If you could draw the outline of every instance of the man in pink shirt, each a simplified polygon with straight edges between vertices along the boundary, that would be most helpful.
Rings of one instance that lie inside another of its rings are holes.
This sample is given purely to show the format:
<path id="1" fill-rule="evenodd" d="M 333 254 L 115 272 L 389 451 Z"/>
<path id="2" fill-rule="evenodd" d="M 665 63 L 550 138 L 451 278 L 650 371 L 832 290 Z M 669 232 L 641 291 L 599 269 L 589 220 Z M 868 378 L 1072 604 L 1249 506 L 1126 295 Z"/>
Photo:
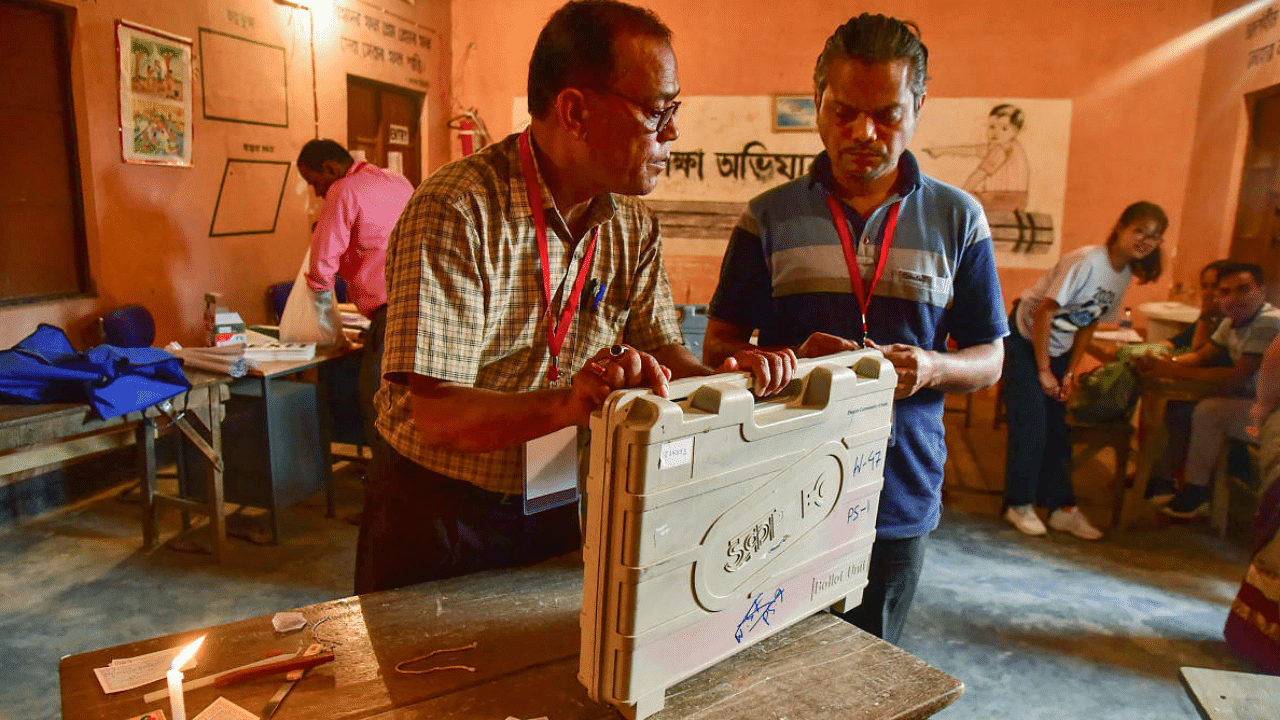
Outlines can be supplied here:
<path id="1" fill-rule="evenodd" d="M 381 381 L 381 361 L 387 297 L 385 271 L 387 240 L 414 189 L 410 182 L 399 174 L 379 168 L 363 160 L 357 161 L 338 143 L 329 139 L 316 139 L 305 143 L 297 159 L 299 173 L 325 203 L 312 233 L 309 266 L 306 277 L 321 320 L 334 317 L 334 287 L 338 274 L 345 280 L 350 301 L 372 322 L 365 341 L 358 386 L 362 418 L 367 435 L 373 435 L 376 416 L 372 402 Z"/>

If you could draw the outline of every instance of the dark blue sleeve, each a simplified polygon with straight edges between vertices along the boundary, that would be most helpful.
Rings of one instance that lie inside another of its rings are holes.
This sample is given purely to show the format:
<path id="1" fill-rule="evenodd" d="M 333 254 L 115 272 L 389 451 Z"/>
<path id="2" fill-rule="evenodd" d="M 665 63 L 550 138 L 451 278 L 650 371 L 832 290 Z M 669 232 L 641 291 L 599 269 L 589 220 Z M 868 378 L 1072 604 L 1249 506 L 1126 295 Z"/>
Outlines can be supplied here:
<path id="1" fill-rule="evenodd" d="M 1169 339 L 1175 349 L 1189 348 L 1193 342 L 1198 320 L 1188 325 L 1182 332 Z"/>
<path id="2" fill-rule="evenodd" d="M 734 325 L 756 329 L 766 327 L 770 322 L 772 303 L 772 286 L 771 275 L 765 260 L 760 238 L 737 226 L 732 234 L 722 263 L 718 285 L 708 308 L 708 316 Z"/>
<path id="3" fill-rule="evenodd" d="M 969 246 L 963 253 L 954 281 L 952 304 L 947 314 L 947 329 L 959 348 L 963 348 L 991 342 L 1009 335 L 1007 317 L 995 263 L 992 241 L 987 239 Z"/>

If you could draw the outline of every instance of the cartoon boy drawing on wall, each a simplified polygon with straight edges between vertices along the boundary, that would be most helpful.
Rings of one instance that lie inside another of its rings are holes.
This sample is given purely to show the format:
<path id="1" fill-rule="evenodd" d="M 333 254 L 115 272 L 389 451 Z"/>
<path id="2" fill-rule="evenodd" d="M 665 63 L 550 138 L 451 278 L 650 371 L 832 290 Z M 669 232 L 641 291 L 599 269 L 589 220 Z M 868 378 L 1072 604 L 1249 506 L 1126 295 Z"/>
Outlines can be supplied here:
<path id="1" fill-rule="evenodd" d="M 981 162 L 963 184 L 963 188 L 973 194 L 982 204 L 987 211 L 1003 211 L 1025 210 L 1028 201 L 1029 169 L 1025 151 L 1017 137 L 1023 126 L 1025 113 L 1013 104 L 999 104 L 990 111 L 987 123 L 987 143 L 926 148 L 925 152 L 935 158 L 945 155 L 970 156 L 981 158 Z"/>

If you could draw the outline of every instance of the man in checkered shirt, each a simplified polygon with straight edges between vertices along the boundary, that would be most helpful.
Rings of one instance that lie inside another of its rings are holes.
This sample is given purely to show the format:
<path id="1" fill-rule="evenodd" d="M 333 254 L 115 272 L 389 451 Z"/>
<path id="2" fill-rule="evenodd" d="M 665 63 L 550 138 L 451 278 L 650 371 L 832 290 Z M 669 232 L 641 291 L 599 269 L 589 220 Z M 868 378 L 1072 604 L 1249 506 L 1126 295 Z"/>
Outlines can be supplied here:
<path id="1" fill-rule="evenodd" d="M 377 452 L 370 473 L 357 553 L 355 590 L 360 593 L 535 561 L 579 547 L 578 510 L 573 504 L 527 516 L 523 513 L 523 444 L 569 426 L 583 426 L 611 391 L 641 385 L 665 396 L 670 378 L 713 373 L 683 346 L 666 277 L 657 222 L 636 196 L 653 191 L 679 131 L 673 119 L 679 88 L 668 28 L 651 12 L 613 0 L 570 1 L 552 16 L 537 40 L 529 70 L 530 129 L 439 170 L 416 189 L 390 238 L 387 257 L 388 315 L 376 429 L 388 452 Z M 791 352 L 762 352 L 751 347 L 728 358 L 717 370 L 751 369 L 758 394 L 774 393 L 788 383 L 796 365 Z M 544 216 L 546 260 L 541 260 L 537 215 Z"/>

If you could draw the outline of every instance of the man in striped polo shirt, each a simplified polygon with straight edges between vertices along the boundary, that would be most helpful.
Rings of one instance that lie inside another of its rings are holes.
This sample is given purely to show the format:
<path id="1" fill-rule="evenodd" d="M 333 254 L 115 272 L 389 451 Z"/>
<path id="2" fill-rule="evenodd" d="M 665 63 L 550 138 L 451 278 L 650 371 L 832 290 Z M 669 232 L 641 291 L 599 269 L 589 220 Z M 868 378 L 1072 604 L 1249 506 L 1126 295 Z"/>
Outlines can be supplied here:
<path id="1" fill-rule="evenodd" d="M 907 149 L 926 95 L 927 53 L 915 25 L 881 15 L 862 14 L 837 29 L 824 48 L 815 71 L 816 122 L 825 148 L 806 175 L 754 198 L 731 237 L 709 313 L 703 360 L 713 364 L 744 348 L 757 330 L 759 346 L 811 357 L 864 345 L 880 347 L 898 372 L 894 418 L 867 587 L 862 606 L 842 615 L 847 620 L 894 643 L 900 636 L 922 566 L 925 538 L 939 524 L 945 448 L 942 416 L 944 393 L 970 392 L 993 384 L 1000 376 L 1007 325 L 987 221 L 979 203 L 963 191 L 922 174 L 913 155 Z M 947 351 L 949 336 L 959 349 Z"/>

